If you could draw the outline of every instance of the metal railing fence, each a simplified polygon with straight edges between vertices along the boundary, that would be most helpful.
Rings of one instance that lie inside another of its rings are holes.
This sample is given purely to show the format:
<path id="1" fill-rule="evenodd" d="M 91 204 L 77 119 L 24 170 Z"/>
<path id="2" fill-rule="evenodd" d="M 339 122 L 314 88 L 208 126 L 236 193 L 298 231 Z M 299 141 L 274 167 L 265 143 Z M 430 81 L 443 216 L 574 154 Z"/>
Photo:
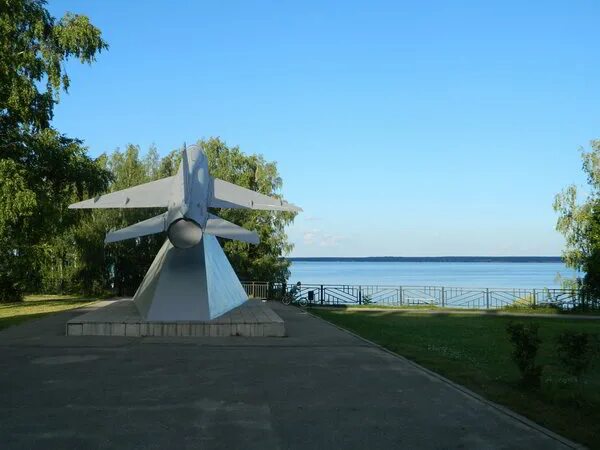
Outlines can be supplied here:
<path id="1" fill-rule="evenodd" d="M 250 298 L 254 298 L 265 299 L 269 298 L 269 283 L 263 282 L 249 281 L 251 282 L 242 282 L 242 285 Z"/>
<path id="2" fill-rule="evenodd" d="M 434 286 L 402 286 L 354 285 L 299 284 L 298 295 L 307 298 L 311 305 L 365 305 L 369 304 L 391 306 L 427 306 L 476 309 L 495 309 L 511 306 L 533 307 L 542 306 L 556 306 L 567 310 L 582 304 L 583 300 L 580 290 L 574 289 L 479 288 L 448 287 Z M 258 282 L 243 282 L 242 284 L 250 297 L 259 298 L 275 298 L 292 288 L 295 284 L 289 284 Z"/>

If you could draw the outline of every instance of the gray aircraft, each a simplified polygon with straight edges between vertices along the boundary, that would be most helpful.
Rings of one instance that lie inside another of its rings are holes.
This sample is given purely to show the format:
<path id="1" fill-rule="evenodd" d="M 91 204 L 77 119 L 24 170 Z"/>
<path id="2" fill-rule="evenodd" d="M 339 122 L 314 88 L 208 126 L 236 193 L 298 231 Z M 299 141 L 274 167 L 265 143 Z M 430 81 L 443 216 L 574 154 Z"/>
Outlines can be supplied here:
<path id="1" fill-rule="evenodd" d="M 256 244 L 260 243 L 258 234 L 220 218 L 208 212 L 208 208 L 239 208 L 278 211 L 302 211 L 299 207 L 276 198 L 270 197 L 210 176 L 206 155 L 197 145 L 183 150 L 182 160 L 176 175 L 73 204 L 68 208 L 168 208 L 164 213 L 122 229 L 108 232 L 104 243 L 110 243 L 165 232 L 168 236 L 134 296 L 134 301 L 143 317 L 150 321 L 181 320 L 189 321 L 214 319 L 244 302 L 247 296 L 215 236 Z"/>

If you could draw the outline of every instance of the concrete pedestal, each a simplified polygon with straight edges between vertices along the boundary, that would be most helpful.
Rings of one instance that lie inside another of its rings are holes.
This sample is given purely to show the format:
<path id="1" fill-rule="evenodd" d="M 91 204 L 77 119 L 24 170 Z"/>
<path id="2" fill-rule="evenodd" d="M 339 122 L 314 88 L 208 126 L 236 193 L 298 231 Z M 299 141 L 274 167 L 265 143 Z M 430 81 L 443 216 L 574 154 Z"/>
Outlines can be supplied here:
<path id="1" fill-rule="evenodd" d="M 257 300 L 249 300 L 218 318 L 207 321 L 174 321 L 168 322 L 146 321 L 142 319 L 135 305 L 131 299 L 113 301 L 108 305 L 70 320 L 66 323 L 66 334 L 72 336 L 88 335 L 103 336 L 131 336 L 136 337 L 151 336 L 186 337 L 215 336 L 280 337 L 286 336 L 284 322 L 267 304 Z"/>

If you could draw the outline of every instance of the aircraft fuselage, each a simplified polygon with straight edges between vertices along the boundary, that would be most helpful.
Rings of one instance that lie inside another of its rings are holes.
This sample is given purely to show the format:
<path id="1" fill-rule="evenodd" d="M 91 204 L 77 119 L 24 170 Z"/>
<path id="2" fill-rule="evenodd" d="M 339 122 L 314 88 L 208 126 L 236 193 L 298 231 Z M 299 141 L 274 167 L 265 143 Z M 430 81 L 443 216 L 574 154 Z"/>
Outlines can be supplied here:
<path id="1" fill-rule="evenodd" d="M 208 206 L 211 186 L 207 159 L 203 151 L 198 147 L 194 146 L 184 153 L 176 176 L 173 183 L 166 221 L 167 221 L 167 237 L 176 248 L 189 248 L 193 247 L 201 242 L 208 218 Z"/>

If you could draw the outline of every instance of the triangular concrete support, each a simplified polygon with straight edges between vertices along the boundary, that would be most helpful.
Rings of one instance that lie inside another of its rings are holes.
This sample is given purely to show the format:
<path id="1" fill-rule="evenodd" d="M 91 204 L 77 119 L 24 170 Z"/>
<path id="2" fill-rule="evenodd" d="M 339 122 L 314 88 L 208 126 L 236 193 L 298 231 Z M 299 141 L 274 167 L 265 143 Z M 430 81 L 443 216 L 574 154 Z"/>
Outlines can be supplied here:
<path id="1" fill-rule="evenodd" d="M 184 249 L 176 248 L 167 239 L 158 253 L 134 296 L 134 301 L 142 317 L 147 321 L 200 321 L 211 320 L 242 304 L 248 297 L 216 238 L 211 235 L 204 234 L 200 243 L 192 248 Z"/>

